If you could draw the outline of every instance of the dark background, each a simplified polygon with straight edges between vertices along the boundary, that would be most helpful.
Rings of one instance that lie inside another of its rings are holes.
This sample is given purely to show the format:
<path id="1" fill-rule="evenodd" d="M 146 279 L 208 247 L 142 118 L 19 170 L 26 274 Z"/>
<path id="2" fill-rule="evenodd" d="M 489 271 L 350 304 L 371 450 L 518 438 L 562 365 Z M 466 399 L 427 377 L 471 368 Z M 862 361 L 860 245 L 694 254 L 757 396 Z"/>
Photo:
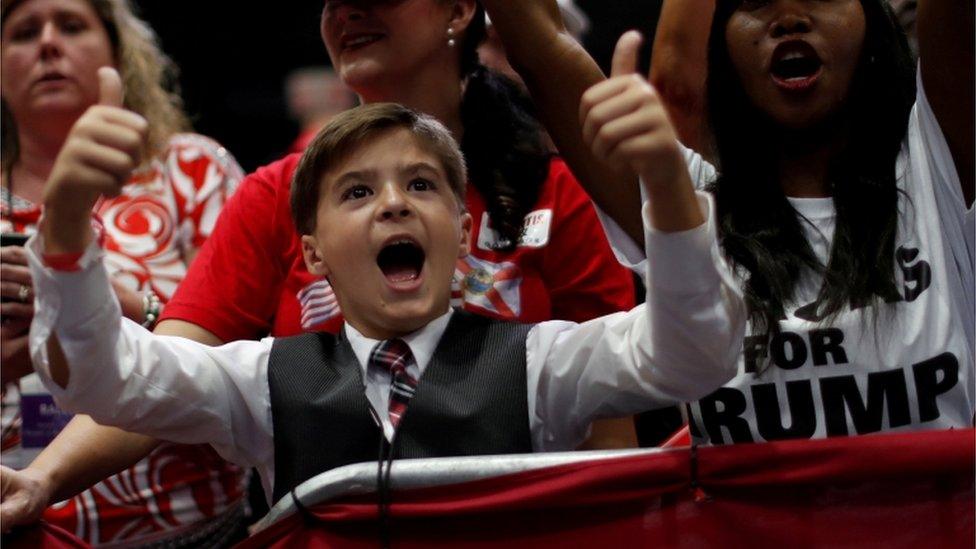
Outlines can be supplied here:
<path id="1" fill-rule="evenodd" d="M 227 0 L 173 0 L 165 1 L 136 0 L 140 14 L 157 30 L 164 49 L 180 67 L 182 95 L 197 132 L 213 137 L 229 149 L 248 172 L 279 157 L 297 133 L 297 125 L 287 117 L 283 98 L 282 81 L 292 69 L 312 65 L 329 65 L 329 60 L 318 31 L 322 0 L 286 0 L 275 2 L 234 2 Z M 591 30 L 584 43 L 606 72 L 617 37 L 629 28 L 639 28 L 648 38 L 645 48 L 648 52 L 661 0 L 577 0 L 577 4 L 591 17 Z"/>

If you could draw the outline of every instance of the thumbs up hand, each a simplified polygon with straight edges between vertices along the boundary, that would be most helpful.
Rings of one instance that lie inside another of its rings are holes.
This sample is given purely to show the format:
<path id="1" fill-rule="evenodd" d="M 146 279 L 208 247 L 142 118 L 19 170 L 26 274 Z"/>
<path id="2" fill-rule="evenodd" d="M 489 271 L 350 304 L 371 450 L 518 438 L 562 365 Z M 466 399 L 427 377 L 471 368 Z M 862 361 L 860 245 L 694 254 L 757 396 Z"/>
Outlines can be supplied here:
<path id="1" fill-rule="evenodd" d="M 76 121 L 58 155 L 44 190 L 45 222 L 44 234 L 48 253 L 65 253 L 82 251 L 88 240 L 91 210 L 100 195 L 117 196 L 131 173 L 139 164 L 140 154 L 147 135 L 148 123 L 143 117 L 123 108 L 123 88 L 119 74 L 114 68 L 103 67 L 98 70 L 99 88 L 99 103 L 92 106 Z"/>
<path id="2" fill-rule="evenodd" d="M 99 82 L 99 105 L 121 108 L 123 107 L 123 88 L 120 76 L 116 70 L 110 67 L 103 67 L 99 69 L 97 74 Z"/>
<path id="3" fill-rule="evenodd" d="M 641 177 L 649 195 L 653 194 L 652 189 L 665 185 L 674 185 L 677 180 L 688 179 L 687 171 L 675 132 L 669 120 L 660 96 L 649 82 L 637 72 L 638 54 L 643 37 L 636 31 L 627 31 L 619 40 L 614 53 L 610 78 L 588 89 L 582 96 L 580 110 L 584 141 L 590 146 L 595 156 L 611 166 L 626 165 Z"/>

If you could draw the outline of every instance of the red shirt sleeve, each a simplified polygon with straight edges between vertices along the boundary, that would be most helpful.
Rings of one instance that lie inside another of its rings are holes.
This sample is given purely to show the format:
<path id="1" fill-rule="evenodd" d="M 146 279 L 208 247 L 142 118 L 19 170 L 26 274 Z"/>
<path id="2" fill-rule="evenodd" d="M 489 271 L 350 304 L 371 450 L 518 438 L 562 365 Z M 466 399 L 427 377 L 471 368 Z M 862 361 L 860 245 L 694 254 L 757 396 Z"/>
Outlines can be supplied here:
<path id="1" fill-rule="evenodd" d="M 288 262 L 281 259 L 283 255 L 291 256 L 295 238 L 288 203 L 292 175 L 300 157 L 296 154 L 261 168 L 245 178 L 223 209 L 211 235 L 204 243 L 185 278 L 163 312 L 162 319 L 179 319 L 201 326 L 225 341 L 263 337 L 270 332 Z"/>
<path id="2" fill-rule="evenodd" d="M 590 198 L 561 159 L 554 159 L 550 166 L 549 181 L 546 192 L 553 192 L 555 205 L 552 232 L 553 238 L 543 259 L 543 273 L 551 295 L 552 318 L 581 322 L 597 317 L 631 309 L 636 305 L 633 275 L 618 262 L 609 245 Z"/>

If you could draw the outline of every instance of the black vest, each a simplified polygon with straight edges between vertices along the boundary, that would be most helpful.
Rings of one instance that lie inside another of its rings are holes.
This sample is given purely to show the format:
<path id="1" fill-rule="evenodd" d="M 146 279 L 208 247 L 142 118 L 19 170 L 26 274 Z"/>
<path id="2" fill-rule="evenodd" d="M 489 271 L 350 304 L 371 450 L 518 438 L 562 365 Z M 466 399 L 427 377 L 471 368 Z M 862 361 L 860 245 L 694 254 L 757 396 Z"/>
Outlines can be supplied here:
<path id="1" fill-rule="evenodd" d="M 526 389 L 526 338 L 531 325 L 500 322 L 455 311 L 420 380 L 415 394 L 398 425 L 394 453 L 395 458 L 413 458 L 520 453 L 532 452 Z M 274 502 L 293 488 L 319 473 L 344 465 L 378 460 L 381 431 L 370 415 L 359 362 L 342 332 L 337 336 L 323 332 L 274 340 L 268 370 L 275 450 Z"/>

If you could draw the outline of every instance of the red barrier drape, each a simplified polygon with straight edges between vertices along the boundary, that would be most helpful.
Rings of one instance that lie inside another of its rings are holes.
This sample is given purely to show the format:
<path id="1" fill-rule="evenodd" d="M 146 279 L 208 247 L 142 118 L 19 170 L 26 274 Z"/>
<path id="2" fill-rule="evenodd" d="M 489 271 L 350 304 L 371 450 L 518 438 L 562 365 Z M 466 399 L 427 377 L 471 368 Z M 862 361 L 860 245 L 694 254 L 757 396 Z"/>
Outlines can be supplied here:
<path id="1" fill-rule="evenodd" d="M 759 547 L 788 544 L 792 547 L 857 546 L 888 547 L 974 547 L 974 446 L 976 430 L 961 430 L 699 448 L 697 463 L 700 490 L 691 489 L 691 452 L 682 448 L 666 453 L 569 464 L 459 484 L 394 492 L 391 529 L 394 548 L 426 547 L 434 543 L 468 547 L 506 546 L 512 547 L 624 545 L 628 547 Z M 378 542 L 377 510 L 374 497 L 351 497 L 315 505 L 308 514 L 288 517 L 245 542 L 242 547 L 318 547 L 341 548 L 376 547 Z"/>

